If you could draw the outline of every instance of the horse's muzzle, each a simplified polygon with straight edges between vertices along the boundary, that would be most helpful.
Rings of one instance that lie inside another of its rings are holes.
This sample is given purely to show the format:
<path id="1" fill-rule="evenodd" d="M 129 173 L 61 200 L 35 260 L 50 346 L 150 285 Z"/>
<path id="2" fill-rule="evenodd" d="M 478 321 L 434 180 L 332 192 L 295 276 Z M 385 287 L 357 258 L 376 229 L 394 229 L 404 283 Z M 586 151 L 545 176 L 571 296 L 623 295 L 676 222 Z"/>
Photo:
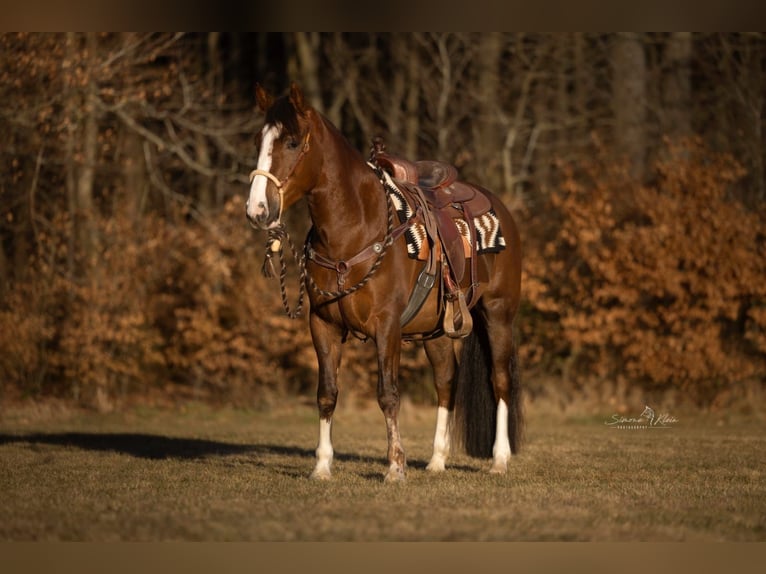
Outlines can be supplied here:
<path id="1" fill-rule="evenodd" d="M 256 229 L 265 230 L 271 229 L 279 225 L 279 218 L 271 219 L 269 210 L 262 204 L 259 204 L 255 210 L 250 209 L 249 200 L 246 204 L 246 216 L 251 226 Z"/>

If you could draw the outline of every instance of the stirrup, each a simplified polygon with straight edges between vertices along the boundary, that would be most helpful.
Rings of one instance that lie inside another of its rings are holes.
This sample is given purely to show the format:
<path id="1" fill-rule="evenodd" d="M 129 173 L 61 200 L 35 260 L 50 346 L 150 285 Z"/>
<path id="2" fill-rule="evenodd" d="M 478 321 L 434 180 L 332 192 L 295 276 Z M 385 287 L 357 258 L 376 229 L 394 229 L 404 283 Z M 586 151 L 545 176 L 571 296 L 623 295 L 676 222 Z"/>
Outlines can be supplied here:
<path id="1" fill-rule="evenodd" d="M 451 338 L 463 338 L 471 332 L 473 323 L 471 314 L 466 304 L 464 294 L 458 290 L 456 295 L 451 295 L 445 303 L 445 307 L 443 323 L 443 327 L 446 335 Z"/>

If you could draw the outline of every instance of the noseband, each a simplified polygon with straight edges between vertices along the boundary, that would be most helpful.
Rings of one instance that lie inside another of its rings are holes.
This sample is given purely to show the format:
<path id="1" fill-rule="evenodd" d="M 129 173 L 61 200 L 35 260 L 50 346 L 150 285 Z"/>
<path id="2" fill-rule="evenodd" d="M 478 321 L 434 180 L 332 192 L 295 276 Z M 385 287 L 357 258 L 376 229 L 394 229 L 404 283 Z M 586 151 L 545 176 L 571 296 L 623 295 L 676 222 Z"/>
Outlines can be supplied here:
<path id="1" fill-rule="evenodd" d="M 301 151 L 293 164 L 287 175 L 281 180 L 272 173 L 268 171 L 257 169 L 250 172 L 249 179 L 251 185 L 256 175 L 264 176 L 272 182 L 278 190 L 280 203 L 279 207 L 278 222 L 281 222 L 281 216 L 283 211 L 284 201 L 284 186 L 295 171 L 298 165 L 310 148 L 310 140 L 311 132 L 309 131 L 306 135 Z"/>

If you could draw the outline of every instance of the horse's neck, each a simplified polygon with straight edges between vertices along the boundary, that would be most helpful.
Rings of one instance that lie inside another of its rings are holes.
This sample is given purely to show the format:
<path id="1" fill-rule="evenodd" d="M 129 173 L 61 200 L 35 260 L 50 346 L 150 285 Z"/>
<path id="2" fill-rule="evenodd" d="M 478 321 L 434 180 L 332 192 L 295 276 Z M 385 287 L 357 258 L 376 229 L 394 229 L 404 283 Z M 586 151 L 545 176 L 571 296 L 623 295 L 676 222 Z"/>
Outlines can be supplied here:
<path id="1" fill-rule="evenodd" d="M 325 168 L 317 186 L 310 194 L 308 200 L 309 211 L 314 225 L 314 246 L 328 256 L 339 259 L 351 257 L 364 247 L 382 239 L 386 233 L 388 219 L 387 204 L 382 186 L 373 171 L 369 168 L 361 157 L 336 130 L 337 135 L 333 139 L 333 145 L 323 144 Z"/>

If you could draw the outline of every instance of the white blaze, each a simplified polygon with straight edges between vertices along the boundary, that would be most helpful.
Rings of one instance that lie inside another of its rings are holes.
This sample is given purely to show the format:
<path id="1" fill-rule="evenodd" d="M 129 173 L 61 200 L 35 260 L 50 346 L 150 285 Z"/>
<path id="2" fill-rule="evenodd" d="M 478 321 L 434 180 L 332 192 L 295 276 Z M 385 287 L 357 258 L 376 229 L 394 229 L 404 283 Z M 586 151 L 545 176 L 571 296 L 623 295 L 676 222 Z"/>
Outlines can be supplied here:
<path id="1" fill-rule="evenodd" d="M 257 175 L 253 178 L 251 185 L 249 198 L 247 204 L 247 213 L 252 218 L 263 215 L 268 216 L 268 203 L 266 191 L 268 180 L 265 176 Z M 265 125 L 262 131 L 261 147 L 259 155 L 256 169 L 268 172 L 271 167 L 274 142 L 278 137 L 281 129 L 275 125 Z"/>

